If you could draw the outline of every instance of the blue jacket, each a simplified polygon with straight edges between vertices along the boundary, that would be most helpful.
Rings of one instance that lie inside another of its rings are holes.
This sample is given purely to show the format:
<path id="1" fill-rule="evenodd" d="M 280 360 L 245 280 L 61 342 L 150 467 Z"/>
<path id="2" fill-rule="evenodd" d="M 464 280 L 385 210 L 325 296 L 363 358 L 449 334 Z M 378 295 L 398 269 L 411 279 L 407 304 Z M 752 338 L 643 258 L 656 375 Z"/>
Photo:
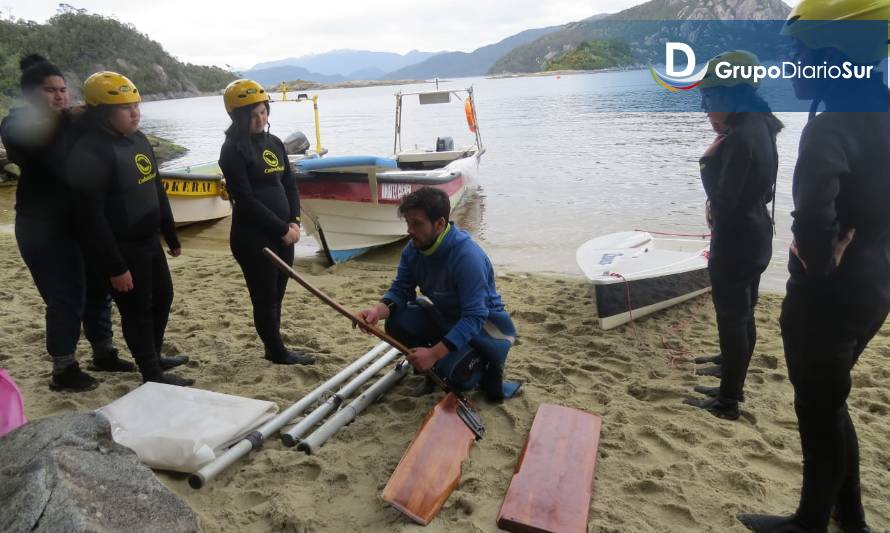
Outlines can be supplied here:
<path id="1" fill-rule="evenodd" d="M 444 338 L 453 349 L 459 350 L 466 346 L 472 338 L 479 334 L 490 313 L 505 310 L 502 300 L 496 289 L 493 267 L 485 252 L 471 238 L 469 234 L 450 223 L 443 241 L 431 254 L 427 255 L 418 250 L 409 242 L 402 253 L 396 277 L 384 298 L 396 303 L 394 313 L 403 308 L 407 302 L 415 299 L 417 286 L 421 293 L 431 299 L 446 319 L 455 324 Z"/>

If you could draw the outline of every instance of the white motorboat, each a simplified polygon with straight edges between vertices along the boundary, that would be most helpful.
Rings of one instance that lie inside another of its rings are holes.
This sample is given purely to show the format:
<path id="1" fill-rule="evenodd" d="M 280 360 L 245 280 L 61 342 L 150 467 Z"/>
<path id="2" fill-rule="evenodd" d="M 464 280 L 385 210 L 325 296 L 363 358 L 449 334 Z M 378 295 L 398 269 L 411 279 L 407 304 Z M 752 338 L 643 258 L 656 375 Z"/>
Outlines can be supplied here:
<path id="1" fill-rule="evenodd" d="M 473 91 L 472 87 L 465 90 L 450 90 L 396 94 L 394 155 L 389 157 L 361 156 L 330 157 L 295 162 L 304 226 L 320 242 L 331 263 L 340 263 L 360 255 L 373 248 L 398 241 L 407 236 L 405 222 L 398 216 L 398 204 L 403 197 L 425 186 L 439 188 L 450 196 L 452 212 L 462 200 L 469 184 L 476 182 L 480 158 L 485 151 L 476 119 Z M 427 150 L 401 150 L 401 122 L 403 97 L 417 96 L 421 105 L 450 103 L 453 98 L 462 100 L 470 131 L 475 135 L 472 144 L 456 148 L 451 137 L 438 137 L 435 148 Z"/>
<path id="2" fill-rule="evenodd" d="M 680 303 L 710 290 L 710 277 L 707 269 L 710 241 L 705 238 L 685 238 L 670 236 L 653 237 L 651 233 L 640 231 L 628 231 L 606 235 L 590 240 L 578 248 L 576 255 L 577 263 L 587 278 L 594 283 L 598 318 L 603 329 L 610 329 L 630 321 Z"/>

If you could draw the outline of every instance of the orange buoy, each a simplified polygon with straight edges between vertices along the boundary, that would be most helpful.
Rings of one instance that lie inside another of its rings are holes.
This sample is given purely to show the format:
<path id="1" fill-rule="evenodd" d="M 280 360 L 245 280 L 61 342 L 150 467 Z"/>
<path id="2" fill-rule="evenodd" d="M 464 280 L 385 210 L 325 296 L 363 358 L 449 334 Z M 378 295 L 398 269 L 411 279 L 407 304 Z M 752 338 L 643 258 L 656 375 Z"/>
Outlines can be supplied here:
<path id="1" fill-rule="evenodd" d="M 475 133 L 477 128 L 475 114 L 473 105 L 471 100 L 467 99 L 465 102 L 465 109 L 467 121 L 469 128 L 470 132 Z"/>

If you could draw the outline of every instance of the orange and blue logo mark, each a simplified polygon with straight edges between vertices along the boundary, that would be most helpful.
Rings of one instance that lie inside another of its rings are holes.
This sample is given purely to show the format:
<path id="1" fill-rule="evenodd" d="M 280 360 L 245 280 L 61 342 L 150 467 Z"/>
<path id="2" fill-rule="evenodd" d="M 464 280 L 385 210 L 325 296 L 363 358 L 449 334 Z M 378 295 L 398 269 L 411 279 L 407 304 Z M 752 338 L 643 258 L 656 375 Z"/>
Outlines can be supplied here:
<path id="1" fill-rule="evenodd" d="M 671 92 L 689 91 L 698 87 L 702 82 L 707 70 L 707 65 L 698 73 L 692 76 L 684 78 L 672 78 L 659 73 L 651 66 L 649 66 L 650 73 L 657 84 Z"/>

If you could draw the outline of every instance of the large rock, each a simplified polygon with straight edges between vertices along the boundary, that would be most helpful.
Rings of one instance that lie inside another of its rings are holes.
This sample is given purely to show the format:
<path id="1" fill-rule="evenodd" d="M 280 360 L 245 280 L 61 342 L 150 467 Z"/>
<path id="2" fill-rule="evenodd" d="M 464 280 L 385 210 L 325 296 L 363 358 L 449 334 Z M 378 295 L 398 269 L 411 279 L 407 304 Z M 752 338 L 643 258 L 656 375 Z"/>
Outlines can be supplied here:
<path id="1" fill-rule="evenodd" d="M 112 440 L 107 421 L 93 414 L 68 414 L 34 421 L 0 439 L 0 532 L 116 532 L 157 531 L 166 533 L 193 532 L 198 530 L 196 515 L 188 506 L 159 482 L 150 469 L 141 464 L 135 454 Z"/>

